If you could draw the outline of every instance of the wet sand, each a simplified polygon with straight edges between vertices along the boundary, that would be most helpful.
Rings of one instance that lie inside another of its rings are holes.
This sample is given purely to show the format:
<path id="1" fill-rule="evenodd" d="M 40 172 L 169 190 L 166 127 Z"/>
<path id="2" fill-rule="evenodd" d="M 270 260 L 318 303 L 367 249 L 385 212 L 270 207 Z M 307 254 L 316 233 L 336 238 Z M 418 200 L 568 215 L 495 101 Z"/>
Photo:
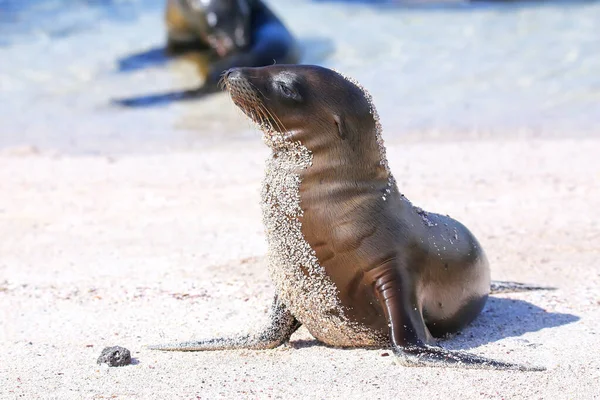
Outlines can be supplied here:
<path id="1" fill-rule="evenodd" d="M 387 140 L 390 165 L 402 192 L 418 206 L 454 216 L 472 229 L 488 253 L 494 278 L 557 286 L 557 291 L 509 294 L 491 298 L 482 314 L 469 328 L 442 345 L 505 360 L 547 366 L 547 372 L 530 373 L 402 367 L 394 364 L 389 349 L 334 349 L 319 344 L 301 327 L 289 344 L 275 350 L 192 353 L 161 353 L 143 349 L 143 345 L 245 331 L 264 321 L 273 290 L 267 274 L 264 256 L 266 249 L 258 201 L 263 162 L 268 150 L 257 139 L 250 144 L 208 148 L 204 152 L 110 156 L 76 156 L 24 147 L 3 149 L 0 158 L 0 300 L 3 361 L 0 365 L 0 397 L 57 399 L 106 398 L 132 399 L 333 398 L 413 399 L 422 398 L 549 398 L 596 399 L 600 374 L 597 351 L 600 340 L 600 302 L 599 223 L 596 212 L 600 209 L 600 140 L 496 140 L 405 143 L 398 139 Z M 132 350 L 135 364 L 117 369 L 95 364 L 103 347 L 119 344 Z"/>

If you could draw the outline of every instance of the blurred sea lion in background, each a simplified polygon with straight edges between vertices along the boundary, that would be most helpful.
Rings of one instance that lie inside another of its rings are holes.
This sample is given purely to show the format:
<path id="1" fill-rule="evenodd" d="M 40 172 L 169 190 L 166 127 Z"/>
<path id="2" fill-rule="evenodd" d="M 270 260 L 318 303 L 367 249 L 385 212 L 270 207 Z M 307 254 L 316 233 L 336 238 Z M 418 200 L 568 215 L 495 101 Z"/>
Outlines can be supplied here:
<path id="1" fill-rule="evenodd" d="M 174 55 L 189 51 L 200 50 L 213 50 L 221 57 L 225 57 L 233 51 L 242 49 L 247 46 L 251 39 L 250 20 L 250 6 L 247 0 L 167 0 L 165 19 L 167 30 L 167 49 L 169 53 Z"/>
<path id="2" fill-rule="evenodd" d="M 118 104 L 126 106 L 151 106 L 178 100 L 194 99 L 219 91 L 218 83 L 223 72 L 234 67 L 255 67 L 273 64 L 294 64 L 299 62 L 299 48 L 295 39 L 279 18 L 261 0 L 167 0 L 165 16 L 167 31 L 167 39 L 166 54 L 170 56 L 182 56 L 196 64 L 200 74 L 204 79 L 204 85 L 195 89 L 114 100 Z M 144 55 L 137 55 L 121 61 L 121 70 L 131 69 L 126 63 L 136 65 L 136 58 L 140 59 Z"/>

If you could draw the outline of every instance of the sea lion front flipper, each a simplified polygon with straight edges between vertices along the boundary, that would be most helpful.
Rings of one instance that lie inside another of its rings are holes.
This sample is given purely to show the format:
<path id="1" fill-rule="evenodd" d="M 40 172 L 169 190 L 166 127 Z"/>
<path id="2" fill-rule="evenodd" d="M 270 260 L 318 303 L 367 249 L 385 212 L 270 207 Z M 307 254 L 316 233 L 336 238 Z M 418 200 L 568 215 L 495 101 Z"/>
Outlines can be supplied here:
<path id="1" fill-rule="evenodd" d="M 415 286 L 414 282 L 403 284 L 400 269 L 396 268 L 394 260 L 391 260 L 370 272 L 374 274 L 376 295 L 384 310 L 390 329 L 390 339 L 393 351 L 399 363 L 405 366 L 447 367 L 462 368 L 510 370 L 529 371 L 544 371 L 543 367 L 528 366 L 495 360 L 460 351 L 452 351 L 426 344 L 432 340 L 424 321 L 414 293 L 408 293 L 406 289 Z"/>
<path id="2" fill-rule="evenodd" d="M 282 302 L 281 303 L 276 295 L 270 311 L 269 320 L 269 324 L 256 333 L 227 338 L 216 338 L 187 342 L 147 346 L 147 348 L 154 350 L 169 351 L 205 351 L 218 350 L 251 349 L 255 350 L 275 348 L 288 341 L 290 337 L 301 325 Z"/>

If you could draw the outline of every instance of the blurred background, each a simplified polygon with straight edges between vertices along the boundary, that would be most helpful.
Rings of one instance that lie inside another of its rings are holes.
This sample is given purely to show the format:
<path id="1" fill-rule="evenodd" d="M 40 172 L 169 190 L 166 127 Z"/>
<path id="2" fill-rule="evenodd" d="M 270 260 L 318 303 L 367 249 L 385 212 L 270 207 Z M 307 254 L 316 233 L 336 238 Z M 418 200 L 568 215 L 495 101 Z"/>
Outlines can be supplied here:
<path id="1" fill-rule="evenodd" d="M 373 95 L 383 122 L 385 138 L 403 138 L 410 141 L 509 136 L 556 136 L 581 137 L 600 134 L 600 1 L 409 1 L 266 0 L 267 4 L 282 20 L 299 42 L 302 51 L 301 62 L 334 68 L 358 79 Z M 196 87 L 201 82 L 195 68 L 181 59 L 124 72 L 119 66 L 120 59 L 165 45 L 164 0 L 0 0 L 0 148 L 26 145 L 73 154 L 192 151 L 230 141 L 256 141 L 257 133 L 223 93 L 193 101 L 175 102 L 155 107 L 127 108 L 111 104 L 111 99 Z"/>

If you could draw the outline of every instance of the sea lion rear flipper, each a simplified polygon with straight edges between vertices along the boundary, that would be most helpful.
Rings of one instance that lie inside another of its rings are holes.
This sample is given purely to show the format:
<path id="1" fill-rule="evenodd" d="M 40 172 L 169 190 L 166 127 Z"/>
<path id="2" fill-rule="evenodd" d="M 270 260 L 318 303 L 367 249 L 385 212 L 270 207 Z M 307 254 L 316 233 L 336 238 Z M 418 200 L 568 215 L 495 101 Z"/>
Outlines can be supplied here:
<path id="1" fill-rule="evenodd" d="M 525 284 L 517 282 L 503 281 L 492 281 L 490 287 L 490 294 L 505 293 L 511 293 L 528 291 L 547 290 L 556 290 L 556 287 L 550 287 L 533 285 Z"/>
<path id="2" fill-rule="evenodd" d="M 452 351 L 426 344 L 432 340 L 416 301 L 415 293 L 407 293 L 406 287 L 415 287 L 414 283 L 410 285 L 402 285 L 401 273 L 395 268 L 394 261 L 392 260 L 371 272 L 376 274 L 374 287 L 378 298 L 384 310 L 390 329 L 390 339 L 392 348 L 399 363 L 406 366 L 450 367 L 461 368 L 511 370 L 528 371 L 542 371 L 546 368 L 510 363 L 491 359 L 460 351 Z"/>
<path id="3" fill-rule="evenodd" d="M 541 367 L 504 362 L 461 351 L 452 351 L 439 347 L 424 345 L 419 346 L 393 346 L 393 350 L 398 362 L 402 365 L 406 366 L 447 367 L 462 368 L 507 370 L 530 371 L 545 371 L 547 368 Z"/>
<path id="4" fill-rule="evenodd" d="M 199 351 L 222 350 L 245 349 L 268 349 L 275 348 L 288 341 L 290 337 L 301 325 L 291 313 L 284 304 L 279 301 L 276 295 L 271 308 L 269 319 L 269 324 L 256 333 L 227 338 L 216 338 L 187 342 L 147 346 L 147 348 L 154 350 L 169 351 Z"/>

